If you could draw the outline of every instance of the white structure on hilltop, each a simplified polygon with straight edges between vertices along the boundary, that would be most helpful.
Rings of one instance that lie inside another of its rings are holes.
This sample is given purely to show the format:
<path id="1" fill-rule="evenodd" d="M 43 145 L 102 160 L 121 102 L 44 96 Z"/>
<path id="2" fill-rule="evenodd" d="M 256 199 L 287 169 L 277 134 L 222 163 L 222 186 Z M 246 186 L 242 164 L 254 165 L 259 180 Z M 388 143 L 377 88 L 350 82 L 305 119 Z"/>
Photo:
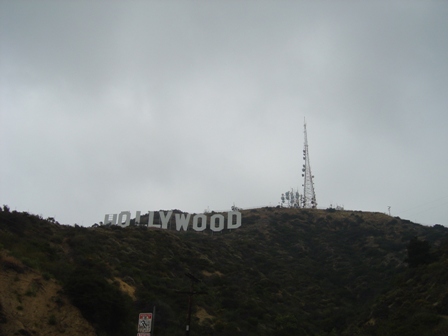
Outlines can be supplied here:
<path id="1" fill-rule="evenodd" d="M 314 189 L 314 183 L 313 181 L 314 177 L 311 172 L 307 136 L 306 123 L 304 120 L 304 141 L 303 158 L 304 162 L 302 170 L 302 177 L 304 177 L 303 189 L 302 202 L 302 208 L 316 208 L 317 204 L 316 197 Z"/>

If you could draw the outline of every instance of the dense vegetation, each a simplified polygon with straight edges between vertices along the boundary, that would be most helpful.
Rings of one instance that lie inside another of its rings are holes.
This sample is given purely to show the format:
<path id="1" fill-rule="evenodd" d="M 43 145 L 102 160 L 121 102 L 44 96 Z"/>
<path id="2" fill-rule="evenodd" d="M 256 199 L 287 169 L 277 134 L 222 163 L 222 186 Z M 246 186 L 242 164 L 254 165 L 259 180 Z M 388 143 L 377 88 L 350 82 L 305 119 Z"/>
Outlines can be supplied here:
<path id="1" fill-rule="evenodd" d="M 98 335 L 135 335 L 138 312 L 151 312 L 156 305 L 155 334 L 159 336 L 184 335 L 188 298 L 183 292 L 190 290 L 190 278 L 184 275 L 189 272 L 201 280 L 194 288 L 204 294 L 194 296 L 191 335 L 448 335 L 448 323 L 445 317 L 448 313 L 448 244 L 444 241 L 448 230 L 442 226 L 427 227 L 378 213 L 326 210 L 267 208 L 243 211 L 243 225 L 240 229 L 220 233 L 164 230 L 133 226 L 125 228 L 114 226 L 85 227 L 60 225 L 51 218 L 46 220 L 38 216 L 11 211 L 5 205 L 0 213 L 0 249 L 21 260 L 26 266 L 40 271 L 46 277 L 57 279 L 63 286 L 64 292 L 97 330 Z M 135 289 L 134 297 L 120 290 L 120 281 Z M 3 267 L 14 267 L 3 262 Z"/>

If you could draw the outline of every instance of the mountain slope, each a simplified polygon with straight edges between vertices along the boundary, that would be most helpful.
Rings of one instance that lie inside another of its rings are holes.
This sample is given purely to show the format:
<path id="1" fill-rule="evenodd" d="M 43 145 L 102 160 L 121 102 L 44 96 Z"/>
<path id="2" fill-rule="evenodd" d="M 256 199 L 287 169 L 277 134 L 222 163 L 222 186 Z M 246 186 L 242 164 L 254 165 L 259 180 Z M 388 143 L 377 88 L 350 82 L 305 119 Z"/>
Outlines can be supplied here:
<path id="1" fill-rule="evenodd" d="M 439 251 L 438 260 L 411 270 L 405 262 L 409 243 L 414 236 L 429 243 L 433 249 L 444 247 L 442 241 L 448 230 L 442 226 L 426 227 L 380 213 L 276 208 L 263 208 L 242 211 L 242 228 L 230 231 L 214 232 L 177 231 L 131 226 L 126 228 L 102 226 L 93 228 L 63 226 L 29 214 L 5 211 L 0 212 L 0 242 L 3 254 L 18 258 L 28 267 L 58 281 L 66 294 L 99 334 L 116 335 L 135 334 L 138 313 L 151 311 L 156 306 L 155 332 L 160 336 L 184 335 L 188 296 L 181 293 L 190 290 L 190 278 L 184 275 L 189 272 L 202 281 L 193 288 L 206 294 L 194 295 L 191 335 L 327 335 L 332 334 L 351 335 L 378 334 L 398 329 L 392 314 L 381 314 L 383 307 L 396 308 L 396 291 L 400 289 L 405 297 L 412 288 L 406 285 L 411 272 L 435 272 L 437 263 L 444 262 L 444 254 Z M 432 285 L 437 291 L 427 305 L 446 306 L 443 295 L 446 286 L 442 280 Z M 443 323 L 439 316 L 445 313 L 444 309 L 425 311 L 433 329 L 440 328 Z"/>
<path id="2" fill-rule="evenodd" d="M 62 334 L 67 335 L 81 335 L 92 336 L 96 333 L 93 328 L 81 315 L 78 309 L 71 305 L 66 296 L 62 292 L 61 286 L 57 284 L 54 279 L 50 279 L 24 265 L 17 259 L 2 253 L 0 260 L 1 269 L 0 276 L 0 334 L 5 336 L 18 334 L 23 335 L 38 335 L 57 336 Z"/>

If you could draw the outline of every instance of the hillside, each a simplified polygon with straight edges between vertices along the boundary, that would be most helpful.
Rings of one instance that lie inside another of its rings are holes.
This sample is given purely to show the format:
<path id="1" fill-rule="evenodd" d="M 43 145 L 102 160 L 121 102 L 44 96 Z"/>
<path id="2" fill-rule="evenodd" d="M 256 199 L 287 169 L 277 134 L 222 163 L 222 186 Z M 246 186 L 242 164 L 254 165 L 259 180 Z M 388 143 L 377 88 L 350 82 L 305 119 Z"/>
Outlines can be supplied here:
<path id="1" fill-rule="evenodd" d="M 181 293 L 190 290 L 190 278 L 184 275 L 189 272 L 202 281 L 193 289 L 204 294 L 194 296 L 191 335 L 438 335 L 446 335 L 448 328 L 445 318 L 448 313 L 448 278 L 445 237 L 448 230 L 441 226 L 427 227 L 379 213 L 327 210 L 268 208 L 242 211 L 242 226 L 236 230 L 217 232 L 176 231 L 133 226 L 126 227 L 102 226 L 89 228 L 67 226 L 26 213 L 11 212 L 5 206 L 0 213 L 0 335 L 80 335 L 135 335 L 138 312 L 151 312 L 156 305 L 155 336 L 184 335 L 189 296 Z M 412 251 L 407 262 L 409 245 Z"/>

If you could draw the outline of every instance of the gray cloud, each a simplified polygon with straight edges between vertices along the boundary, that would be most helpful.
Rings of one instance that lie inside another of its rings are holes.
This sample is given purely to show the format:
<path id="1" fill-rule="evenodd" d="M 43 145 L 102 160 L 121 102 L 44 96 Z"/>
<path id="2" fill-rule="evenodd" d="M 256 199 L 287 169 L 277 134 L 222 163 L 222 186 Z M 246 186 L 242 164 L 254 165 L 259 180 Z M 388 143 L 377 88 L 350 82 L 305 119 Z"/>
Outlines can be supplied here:
<path id="1" fill-rule="evenodd" d="M 173 208 L 199 212 L 208 207 L 216 210 L 227 209 L 234 203 L 243 207 L 278 204 L 281 193 L 292 187 L 300 189 L 303 139 L 303 118 L 307 117 L 312 166 L 319 205 L 323 207 L 338 204 L 350 209 L 385 212 L 390 204 L 393 213 L 426 224 L 447 224 L 446 144 L 448 67 L 447 17 L 448 5 L 442 2 L 347 3 L 293 2 L 237 2 L 197 3 L 171 2 L 25 2 L 1 1 L 0 6 L 0 100 L 1 130 L 0 201 L 18 209 L 55 217 L 62 222 L 89 225 L 102 219 L 105 213 L 127 210 L 153 210 Z"/>

